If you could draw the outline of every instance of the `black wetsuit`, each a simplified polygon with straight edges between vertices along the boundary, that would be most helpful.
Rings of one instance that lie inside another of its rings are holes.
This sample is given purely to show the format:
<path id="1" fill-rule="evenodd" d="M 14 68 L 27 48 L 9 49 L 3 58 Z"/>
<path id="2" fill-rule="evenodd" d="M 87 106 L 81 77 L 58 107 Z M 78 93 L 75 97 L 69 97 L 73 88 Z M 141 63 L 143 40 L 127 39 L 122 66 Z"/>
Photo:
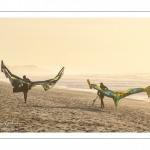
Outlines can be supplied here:
<path id="1" fill-rule="evenodd" d="M 29 89 L 28 84 L 27 83 L 23 83 L 22 90 L 24 94 L 25 103 L 26 103 L 27 97 L 27 93 Z M 25 82 L 29 82 L 31 81 L 27 78 L 23 80 L 27 81 Z"/>
<path id="2" fill-rule="evenodd" d="M 104 107 L 104 104 L 103 99 L 105 95 L 103 94 L 104 93 L 99 90 L 97 93 L 98 97 L 99 96 L 101 100 L 101 107 Z M 103 89 L 109 89 L 104 85 L 102 84 L 100 87 Z"/>

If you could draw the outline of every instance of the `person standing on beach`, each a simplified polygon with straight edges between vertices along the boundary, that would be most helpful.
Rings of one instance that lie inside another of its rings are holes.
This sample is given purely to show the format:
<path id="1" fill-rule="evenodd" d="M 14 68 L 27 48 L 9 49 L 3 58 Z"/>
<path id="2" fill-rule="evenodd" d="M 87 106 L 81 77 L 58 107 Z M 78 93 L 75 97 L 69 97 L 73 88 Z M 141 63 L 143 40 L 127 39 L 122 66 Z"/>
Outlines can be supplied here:
<path id="1" fill-rule="evenodd" d="M 104 106 L 104 104 L 103 100 L 105 95 L 103 93 L 103 91 L 102 93 L 99 89 L 97 93 L 97 94 L 101 100 L 101 105 L 102 109 Z M 104 90 L 107 89 L 108 91 L 108 88 L 102 83 L 100 83 L 100 87 Z"/>
<path id="2" fill-rule="evenodd" d="M 29 87 L 27 83 L 23 83 L 22 89 L 24 96 L 25 103 L 26 103 L 28 90 L 29 90 Z M 29 82 L 31 82 L 28 78 L 27 79 L 25 74 L 23 77 L 24 81 Z"/>

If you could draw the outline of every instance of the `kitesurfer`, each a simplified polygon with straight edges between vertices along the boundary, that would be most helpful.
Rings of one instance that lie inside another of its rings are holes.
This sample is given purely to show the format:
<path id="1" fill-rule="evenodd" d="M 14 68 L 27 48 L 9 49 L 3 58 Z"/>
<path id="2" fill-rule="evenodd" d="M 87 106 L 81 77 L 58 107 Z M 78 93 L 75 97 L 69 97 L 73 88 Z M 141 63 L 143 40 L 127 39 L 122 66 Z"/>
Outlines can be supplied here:
<path id="1" fill-rule="evenodd" d="M 23 78 L 24 81 L 27 82 L 28 82 L 28 83 L 24 83 L 23 82 L 22 89 L 22 90 L 24 94 L 25 103 L 26 103 L 27 97 L 27 95 L 29 88 L 28 84 L 29 83 L 30 83 L 31 82 L 27 77 L 26 79 L 26 75 L 24 75 Z"/>
<path id="2" fill-rule="evenodd" d="M 105 95 L 104 95 L 102 91 L 98 90 L 97 94 L 101 100 L 101 107 L 103 108 L 104 107 L 104 103 L 103 100 Z M 109 89 L 102 83 L 100 83 L 100 87 L 104 90 L 106 89 L 107 90 Z"/>

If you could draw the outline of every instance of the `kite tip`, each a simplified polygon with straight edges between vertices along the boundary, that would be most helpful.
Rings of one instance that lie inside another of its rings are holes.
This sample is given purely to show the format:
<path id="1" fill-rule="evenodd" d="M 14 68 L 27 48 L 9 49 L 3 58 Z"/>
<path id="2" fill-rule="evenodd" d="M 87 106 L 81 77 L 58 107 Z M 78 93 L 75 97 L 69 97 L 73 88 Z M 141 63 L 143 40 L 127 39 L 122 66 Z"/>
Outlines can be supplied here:
<path id="1" fill-rule="evenodd" d="M 1 72 L 3 72 L 3 68 L 2 70 L 4 63 L 3 65 L 3 60 L 1 60 Z"/>
<path id="2" fill-rule="evenodd" d="M 88 84 L 91 90 L 91 86 L 90 81 L 91 80 L 87 79 Z"/>

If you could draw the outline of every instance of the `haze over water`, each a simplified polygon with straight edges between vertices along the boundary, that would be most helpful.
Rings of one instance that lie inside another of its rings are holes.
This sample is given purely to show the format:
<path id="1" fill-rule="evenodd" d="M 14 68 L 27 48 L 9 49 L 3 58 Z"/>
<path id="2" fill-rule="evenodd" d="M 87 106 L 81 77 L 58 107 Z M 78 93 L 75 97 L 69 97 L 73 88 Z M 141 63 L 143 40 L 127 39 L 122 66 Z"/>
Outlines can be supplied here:
<path id="1" fill-rule="evenodd" d="M 97 92 L 97 91 L 93 89 L 89 89 L 89 87 L 87 83 L 87 79 L 90 79 L 91 83 L 100 85 L 100 82 L 103 82 L 110 90 L 115 91 L 124 91 L 130 88 L 144 88 L 148 86 L 150 86 L 150 73 L 145 74 L 143 73 L 133 74 L 129 73 L 107 74 L 108 73 L 102 74 L 71 74 L 73 75 L 68 74 L 68 76 L 64 71 L 64 74 L 60 80 L 58 81 L 54 87 L 56 89 L 59 91 L 59 89 L 74 90 L 79 91 L 90 92 L 95 94 L 95 97 Z M 41 73 L 41 71 L 44 71 L 40 68 L 39 67 L 36 71 L 36 74 L 34 73 L 35 69 L 33 72 L 22 69 L 22 74 L 26 72 L 27 71 L 27 77 L 30 78 L 31 81 L 38 81 L 50 79 L 55 77 L 58 72 L 56 72 L 56 74 L 46 71 Z M 144 100 L 142 101 L 150 102 L 150 100 L 145 92 L 143 92 L 141 93 L 133 94 L 133 95 L 126 97 L 129 98 L 139 100 Z M 8 77 L 7 79 L 3 73 L 1 73 L 0 76 L 0 81 L 7 82 L 5 83 L 10 83 Z M 15 74 L 22 78 L 21 73 L 17 73 L 17 71 L 16 70 Z M 12 73 L 14 73 L 13 69 L 12 71 L 11 69 Z"/>

